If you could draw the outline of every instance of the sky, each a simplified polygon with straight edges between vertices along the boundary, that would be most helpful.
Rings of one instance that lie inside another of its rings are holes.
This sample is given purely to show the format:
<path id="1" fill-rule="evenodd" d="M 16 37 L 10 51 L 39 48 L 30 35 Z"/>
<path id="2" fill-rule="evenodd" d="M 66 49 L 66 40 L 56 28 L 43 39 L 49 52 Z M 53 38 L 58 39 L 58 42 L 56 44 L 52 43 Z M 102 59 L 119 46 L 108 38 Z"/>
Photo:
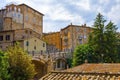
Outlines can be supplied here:
<path id="1" fill-rule="evenodd" d="M 74 25 L 81 25 L 86 24 L 88 26 L 92 27 L 93 24 L 97 14 L 100 13 L 102 14 L 107 21 L 106 23 L 108 23 L 110 21 L 114 22 L 114 23 L 118 28 L 117 32 L 118 30 L 120 33 L 120 0 L 0 0 L 0 9 L 3 8 L 8 4 L 12 3 L 19 4 L 24 3 L 38 11 L 44 14 L 43 25 L 43 32 L 55 32 L 60 31 L 60 29 L 64 28 L 72 23 Z"/>

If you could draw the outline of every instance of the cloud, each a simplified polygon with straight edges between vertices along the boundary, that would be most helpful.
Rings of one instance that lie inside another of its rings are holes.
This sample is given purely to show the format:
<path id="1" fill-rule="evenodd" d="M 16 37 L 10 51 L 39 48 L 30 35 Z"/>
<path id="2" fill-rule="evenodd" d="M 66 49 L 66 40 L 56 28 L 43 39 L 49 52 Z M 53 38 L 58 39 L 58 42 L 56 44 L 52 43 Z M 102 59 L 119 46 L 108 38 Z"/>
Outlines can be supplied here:
<path id="1" fill-rule="evenodd" d="M 99 0 L 99 3 L 102 4 L 107 4 L 111 1 L 109 0 Z"/>
<path id="2" fill-rule="evenodd" d="M 114 0 L 117 2 L 115 3 L 120 3 L 120 0 Z"/>
<path id="3" fill-rule="evenodd" d="M 119 4 L 114 6 L 113 6 L 110 11 L 110 12 L 107 13 L 107 17 L 111 20 L 116 24 L 119 24 L 120 22 L 120 5 Z"/>
<path id="4" fill-rule="evenodd" d="M 87 26 L 92 26 L 94 20 L 96 16 L 99 12 L 103 14 L 103 16 L 107 17 L 108 20 L 111 20 L 115 22 L 115 24 L 116 24 L 120 25 L 120 15 L 119 17 L 120 11 L 120 0 L 98 0 L 100 1 L 92 0 L 67 0 L 61 1 L 57 0 L 2 0 L 2 6 L 3 6 L 11 2 L 14 2 L 18 4 L 24 3 L 44 14 L 45 14 L 44 18 L 44 32 L 54 31 L 58 31 L 62 28 L 65 27 L 71 23 L 75 24 L 76 25 L 80 25 L 86 23 L 89 25 Z M 0 6 L 1 8 L 1 4 Z"/>
<path id="5" fill-rule="evenodd" d="M 68 3 L 73 5 L 74 6 L 79 9 L 87 10 L 87 11 L 91 10 L 90 0 L 76 0 L 72 1 L 74 0 L 69 0 Z"/>
<path id="6" fill-rule="evenodd" d="M 79 20 L 80 18 L 83 23 L 84 21 L 83 19 L 80 15 L 72 13 L 64 7 L 61 5 L 59 4 L 55 6 L 56 5 L 54 5 L 56 9 L 55 11 L 54 6 L 51 10 L 50 12 L 49 10 L 48 16 L 50 19 L 55 21 L 56 20 L 68 21 L 75 22 L 76 21 L 77 22 L 79 17 Z"/>

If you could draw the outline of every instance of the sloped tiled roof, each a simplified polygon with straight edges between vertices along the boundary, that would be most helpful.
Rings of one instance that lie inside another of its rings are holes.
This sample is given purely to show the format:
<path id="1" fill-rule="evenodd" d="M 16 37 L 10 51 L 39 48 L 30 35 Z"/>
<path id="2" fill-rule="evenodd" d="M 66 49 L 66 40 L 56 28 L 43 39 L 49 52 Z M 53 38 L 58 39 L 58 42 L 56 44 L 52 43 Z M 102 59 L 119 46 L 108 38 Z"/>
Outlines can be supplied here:
<path id="1" fill-rule="evenodd" d="M 75 67 L 59 72 L 52 72 L 46 75 L 39 80 L 120 80 L 120 64 L 118 63 L 113 64 L 111 63 L 112 64 L 108 63 L 104 63 L 102 64 L 85 64 Z"/>
<path id="2" fill-rule="evenodd" d="M 112 64 L 108 63 L 102 63 L 104 64 L 100 63 L 98 64 L 84 64 L 68 69 L 63 71 L 66 72 L 93 72 L 106 73 L 106 72 L 113 73 L 119 73 L 120 71 L 120 63 L 112 63 L 114 64 L 110 63 Z"/>

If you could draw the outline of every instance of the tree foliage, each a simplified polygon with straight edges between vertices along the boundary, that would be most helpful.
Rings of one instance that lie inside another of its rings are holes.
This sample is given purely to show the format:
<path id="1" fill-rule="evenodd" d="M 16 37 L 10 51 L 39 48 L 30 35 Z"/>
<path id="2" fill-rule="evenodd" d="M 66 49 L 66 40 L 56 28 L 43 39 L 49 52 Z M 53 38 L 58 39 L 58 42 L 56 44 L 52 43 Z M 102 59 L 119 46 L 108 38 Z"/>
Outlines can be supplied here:
<path id="1" fill-rule="evenodd" d="M 73 60 L 72 65 L 75 66 L 82 64 L 87 60 L 87 62 L 92 63 L 92 62 L 96 62 L 97 59 L 95 55 L 96 55 L 93 50 L 92 47 L 91 47 L 87 44 L 83 45 L 80 45 L 77 47 L 76 48 L 73 55 Z"/>
<path id="2" fill-rule="evenodd" d="M 0 80 L 2 79 L 3 80 L 8 80 L 9 77 L 8 70 L 9 67 L 8 58 L 5 52 L 4 52 L 0 50 Z"/>
<path id="3" fill-rule="evenodd" d="M 35 74 L 34 65 L 32 64 L 31 57 L 29 57 L 27 53 L 20 47 L 18 46 L 20 45 L 15 45 L 13 46 L 8 48 L 7 53 L 8 53 L 9 61 L 8 59 L 10 66 L 9 70 L 10 76 L 10 80 L 27 80 L 33 78 L 33 77 Z"/>
<path id="4" fill-rule="evenodd" d="M 81 45 L 77 47 L 76 48 L 73 55 L 73 60 L 72 65 L 75 66 L 83 63 L 87 60 L 88 63 L 97 63 L 101 62 L 105 63 L 118 62 L 120 61 L 119 57 L 120 58 L 119 48 L 120 46 L 116 44 L 120 43 L 120 39 L 117 38 L 117 31 L 116 33 L 117 28 L 115 24 L 114 26 L 114 23 L 110 21 L 109 23 L 108 21 L 108 24 L 105 23 L 106 21 L 103 16 L 104 15 L 102 15 L 99 13 L 96 18 L 94 22 L 93 29 L 93 30 L 89 36 L 88 44 L 86 45 Z"/>
<path id="5" fill-rule="evenodd" d="M 98 62 L 101 62 L 101 58 L 103 57 L 103 62 L 117 62 L 117 53 L 116 55 L 117 49 L 117 45 L 116 47 L 117 43 L 116 30 L 117 30 L 116 26 L 110 21 L 106 26 L 105 23 L 106 21 L 103 16 L 99 13 L 96 18 L 94 23 L 93 28 L 94 29 L 89 38 L 89 42 L 90 46 L 91 46 L 93 47 L 95 52 L 98 54 L 98 58 L 99 58 Z"/>

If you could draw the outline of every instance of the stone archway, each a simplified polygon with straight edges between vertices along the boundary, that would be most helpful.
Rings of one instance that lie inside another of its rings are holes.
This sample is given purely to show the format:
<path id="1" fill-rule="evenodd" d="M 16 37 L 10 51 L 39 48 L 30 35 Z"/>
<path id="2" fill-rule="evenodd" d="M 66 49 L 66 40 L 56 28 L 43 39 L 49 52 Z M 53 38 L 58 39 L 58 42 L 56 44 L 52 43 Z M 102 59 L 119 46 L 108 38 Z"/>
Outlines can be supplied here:
<path id="1" fill-rule="evenodd" d="M 47 66 L 46 62 L 45 62 L 41 60 L 32 60 L 32 61 L 35 66 L 35 71 L 37 72 L 35 76 L 36 80 L 40 78 L 46 74 L 47 74 L 48 70 L 47 72 Z"/>
<path id="2" fill-rule="evenodd" d="M 59 70 L 57 71 L 62 70 L 63 70 L 67 68 L 66 60 L 63 58 L 58 58 L 60 59 L 56 59 L 54 62 L 54 70 Z"/>

